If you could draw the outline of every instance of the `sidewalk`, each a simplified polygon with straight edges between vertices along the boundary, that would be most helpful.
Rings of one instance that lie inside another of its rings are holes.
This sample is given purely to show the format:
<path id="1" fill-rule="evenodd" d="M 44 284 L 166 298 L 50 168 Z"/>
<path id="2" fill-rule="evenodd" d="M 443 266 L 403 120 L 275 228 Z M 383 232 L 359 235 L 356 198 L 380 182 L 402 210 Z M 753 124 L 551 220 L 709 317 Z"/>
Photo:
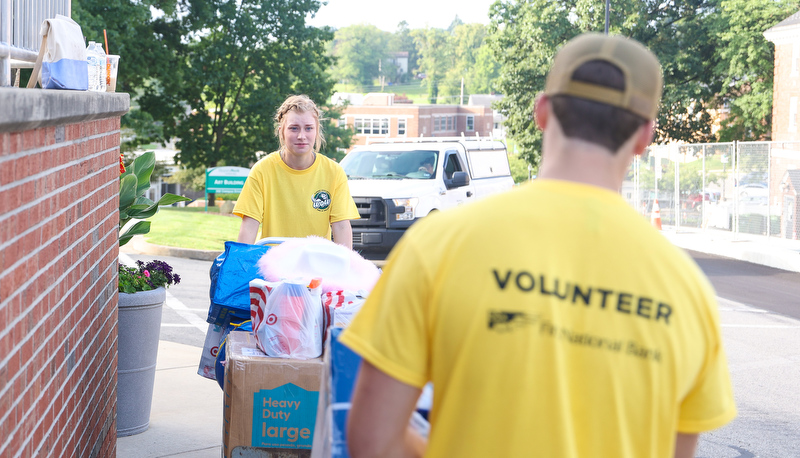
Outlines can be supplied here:
<path id="1" fill-rule="evenodd" d="M 731 258 L 794 272 L 800 272 L 800 240 L 790 240 L 773 237 L 756 236 L 745 234 L 734 234 L 727 231 L 709 229 L 705 230 L 698 229 L 665 227 L 662 233 L 675 245 L 688 250 Z"/>
<path id="2" fill-rule="evenodd" d="M 221 457 L 223 422 L 223 392 L 215 381 L 196 375 L 202 348 L 161 340 L 159 344 L 154 390 L 149 428 L 142 434 L 117 438 L 117 458 L 147 458 L 166 457 L 217 458 Z"/>
<path id="3" fill-rule="evenodd" d="M 160 341 L 150 425 L 149 430 L 137 435 L 118 438 L 116 455 L 120 458 L 180 457 L 215 458 L 221 456 L 223 413 L 223 394 L 216 382 L 200 377 L 197 373 L 201 348 L 164 341 Z M 732 234 L 724 231 L 666 228 L 661 233 L 677 246 L 689 250 L 727 257 L 800 273 L 800 241 Z M 138 235 L 128 246 L 123 247 L 122 252 L 185 257 L 193 259 L 214 260 L 218 252 L 189 250 L 155 246 L 146 242 Z"/>

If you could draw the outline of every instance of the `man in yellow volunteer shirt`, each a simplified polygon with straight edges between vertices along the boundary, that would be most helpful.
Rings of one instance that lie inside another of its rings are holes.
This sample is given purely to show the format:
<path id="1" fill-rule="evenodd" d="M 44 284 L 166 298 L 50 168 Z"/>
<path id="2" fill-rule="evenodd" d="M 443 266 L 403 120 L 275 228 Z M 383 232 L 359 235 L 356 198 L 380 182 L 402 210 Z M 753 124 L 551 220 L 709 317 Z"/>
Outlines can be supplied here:
<path id="1" fill-rule="evenodd" d="M 286 99 L 275 115 L 276 133 L 281 145 L 281 149 L 260 160 L 252 168 L 232 213 L 243 218 L 237 241 L 251 244 L 255 242 L 261 225 L 261 237 L 305 237 L 311 235 L 320 236 L 352 249 L 352 231 L 350 220 L 359 218 L 359 213 L 350 194 L 346 175 L 341 166 L 334 161 L 318 153 L 324 139 L 319 121 L 320 111 L 311 99 L 303 95 L 295 95 Z"/>
<path id="2" fill-rule="evenodd" d="M 737 414 L 720 335 L 717 307 L 711 285 L 693 261 L 652 228 L 618 193 L 631 161 L 651 143 L 662 86 L 661 68 L 655 56 L 638 42 L 621 37 L 585 33 L 560 48 L 535 107 L 536 122 L 543 131 L 543 158 L 538 179 L 515 190 L 430 217 L 412 226 L 390 256 L 382 276 L 360 313 L 341 339 L 363 357 L 348 423 L 348 443 L 352 457 L 430 456 L 435 457 L 690 457 L 695 449 L 699 433 L 727 424 Z M 426 441 L 407 428 L 421 388 L 431 380 L 434 388 L 430 438 Z"/>

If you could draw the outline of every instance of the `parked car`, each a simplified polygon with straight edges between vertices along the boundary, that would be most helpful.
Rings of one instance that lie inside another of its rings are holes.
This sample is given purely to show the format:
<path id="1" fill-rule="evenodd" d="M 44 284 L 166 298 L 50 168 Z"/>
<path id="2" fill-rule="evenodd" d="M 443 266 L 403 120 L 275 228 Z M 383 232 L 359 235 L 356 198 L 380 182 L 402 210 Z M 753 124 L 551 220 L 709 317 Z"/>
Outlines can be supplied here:
<path id="1" fill-rule="evenodd" d="M 455 138 L 432 138 L 389 139 L 382 142 L 356 147 L 340 162 L 347 175 L 351 194 L 358 208 L 361 219 L 352 221 L 353 235 L 353 248 L 369 259 L 379 259 L 385 256 L 413 223 L 435 211 L 442 211 L 514 187 L 505 145 L 502 141 Z"/>
<path id="2" fill-rule="evenodd" d="M 720 192 L 714 191 L 709 191 L 702 193 L 698 193 L 690 194 L 687 200 L 687 204 L 690 210 L 699 210 L 703 201 L 705 201 L 707 204 L 712 203 L 717 203 L 720 199 Z"/>

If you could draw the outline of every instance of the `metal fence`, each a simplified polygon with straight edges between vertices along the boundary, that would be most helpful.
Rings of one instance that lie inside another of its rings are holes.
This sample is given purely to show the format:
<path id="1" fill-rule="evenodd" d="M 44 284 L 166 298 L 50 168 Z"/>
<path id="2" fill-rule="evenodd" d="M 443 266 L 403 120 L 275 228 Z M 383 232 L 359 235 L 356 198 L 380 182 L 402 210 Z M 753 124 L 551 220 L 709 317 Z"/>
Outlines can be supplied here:
<path id="1" fill-rule="evenodd" d="M 12 82 L 11 74 L 12 68 L 19 68 L 32 67 L 37 57 L 41 43 L 39 32 L 41 24 L 45 19 L 53 18 L 58 14 L 71 17 L 71 0 L 0 0 L 0 86 L 11 86 Z"/>
<path id="2" fill-rule="evenodd" d="M 622 189 L 622 195 L 645 216 L 651 217 L 654 201 L 658 201 L 662 224 L 680 228 L 729 231 L 736 234 L 751 234 L 795 240 L 800 239 L 800 227 L 797 216 L 800 205 L 800 142 L 734 142 L 729 143 L 691 144 L 656 146 L 648 148 L 645 153 L 634 161 Z"/>

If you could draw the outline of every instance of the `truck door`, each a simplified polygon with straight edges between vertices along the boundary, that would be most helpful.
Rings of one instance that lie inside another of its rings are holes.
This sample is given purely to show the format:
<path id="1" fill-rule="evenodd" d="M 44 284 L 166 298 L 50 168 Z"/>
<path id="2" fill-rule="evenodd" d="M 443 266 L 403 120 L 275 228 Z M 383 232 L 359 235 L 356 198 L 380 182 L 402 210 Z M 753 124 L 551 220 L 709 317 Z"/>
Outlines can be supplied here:
<path id="1" fill-rule="evenodd" d="M 445 207 L 450 207 L 461 204 L 470 200 L 474 195 L 472 183 L 468 183 L 460 186 L 453 180 L 456 172 L 468 172 L 464 161 L 455 150 L 445 152 L 445 157 L 442 177 L 445 185 L 445 190 L 443 194 L 443 200 L 446 202 Z"/>

